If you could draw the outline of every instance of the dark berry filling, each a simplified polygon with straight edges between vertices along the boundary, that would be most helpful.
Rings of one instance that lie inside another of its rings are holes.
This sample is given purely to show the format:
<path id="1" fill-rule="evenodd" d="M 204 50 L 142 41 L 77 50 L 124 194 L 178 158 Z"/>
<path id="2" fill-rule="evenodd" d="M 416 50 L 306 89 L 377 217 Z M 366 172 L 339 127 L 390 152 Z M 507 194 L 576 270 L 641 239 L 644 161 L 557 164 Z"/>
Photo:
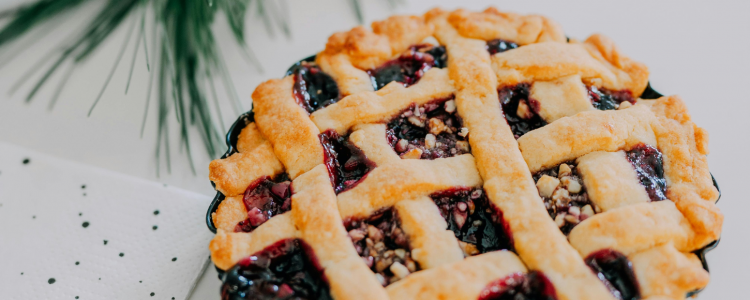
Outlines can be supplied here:
<path id="1" fill-rule="evenodd" d="M 293 67 L 291 71 L 295 80 L 293 91 L 297 103 L 309 113 L 311 113 L 317 110 L 332 104 L 338 101 L 340 97 L 339 91 L 335 82 L 330 76 L 326 74 L 313 62 L 301 62 L 300 64 Z"/>
<path id="2" fill-rule="evenodd" d="M 448 229 L 454 232 L 465 255 L 469 256 L 504 249 L 512 249 L 512 242 L 509 229 L 503 219 L 502 214 L 496 207 L 489 202 L 482 188 L 455 188 L 441 192 L 431 195 L 448 225 Z"/>
<path id="3" fill-rule="evenodd" d="M 575 161 L 571 161 L 552 168 L 541 171 L 533 175 L 534 180 L 544 203 L 545 207 L 558 226 L 566 235 L 579 223 L 595 214 L 599 209 L 590 201 L 581 177 L 576 168 Z"/>
<path id="4" fill-rule="evenodd" d="M 328 170 L 332 184 L 337 194 L 352 188 L 364 178 L 370 170 L 376 167 L 375 163 L 367 158 L 365 154 L 358 148 L 349 142 L 347 137 L 340 137 L 335 130 L 328 130 L 318 135 L 324 150 L 324 162 Z"/>
<path id="5" fill-rule="evenodd" d="M 461 154 L 470 153 L 470 147 L 468 141 L 468 128 L 462 126 L 462 122 L 457 113 L 455 99 L 443 99 L 434 101 L 418 106 L 413 104 L 387 124 L 387 139 L 392 148 L 403 158 L 422 159 L 431 159 L 456 156 Z"/>
<path id="6" fill-rule="evenodd" d="M 246 190 L 243 197 L 243 202 L 247 211 L 247 218 L 236 225 L 235 232 L 251 232 L 274 216 L 285 212 L 291 210 L 291 182 L 286 174 L 282 174 L 273 180 L 269 177 L 260 178 L 250 184 Z"/>
<path id="7" fill-rule="evenodd" d="M 385 286 L 397 281 L 420 269 L 418 264 L 412 257 L 408 239 L 401 226 L 397 213 L 394 209 L 388 209 L 377 213 L 366 219 L 345 221 L 345 226 L 357 252 L 376 275 L 377 279 Z"/>
<path id="8" fill-rule="evenodd" d="M 434 67 L 439 68 L 445 68 L 448 57 L 444 46 L 435 46 L 428 44 L 423 44 L 410 47 L 407 51 L 401 54 L 398 58 L 394 59 L 375 69 L 366 71 L 370 76 L 373 86 L 377 91 L 392 81 L 396 81 L 408 86 L 415 84 L 428 70 Z"/>
<path id="9" fill-rule="evenodd" d="M 518 45 L 515 43 L 499 39 L 494 39 L 496 40 L 491 40 L 487 42 L 486 48 L 490 55 L 493 55 L 497 53 L 501 53 L 510 50 L 518 48 Z"/>
<path id="10" fill-rule="evenodd" d="M 517 139 L 528 132 L 541 127 L 547 124 L 538 114 L 539 109 L 539 105 L 538 101 L 529 98 L 530 88 L 529 84 L 524 83 L 519 85 L 501 88 L 498 92 L 501 105 L 504 115 L 516 139 Z"/>
<path id="11" fill-rule="evenodd" d="M 588 86 L 587 88 L 589 97 L 591 101 L 594 108 L 601 110 L 614 110 L 618 109 L 621 103 L 626 102 L 630 102 L 630 104 L 635 104 L 635 100 L 631 92 L 626 90 L 620 91 L 611 91 L 604 89 L 599 89 L 594 86 Z"/>
<path id="12" fill-rule="evenodd" d="M 635 170 L 641 183 L 645 188 L 652 202 L 653 201 L 660 201 L 666 199 L 666 181 L 664 177 L 662 153 L 657 149 L 649 145 L 639 144 L 625 154 Z"/>
<path id="13" fill-rule="evenodd" d="M 640 291 L 632 268 L 632 264 L 625 255 L 617 251 L 609 249 L 605 249 L 596 252 L 589 255 L 585 260 L 587 264 L 598 277 L 607 287 L 617 300 L 635 300 L 640 299 Z"/>
<path id="14" fill-rule="evenodd" d="M 332 299 L 322 271 L 312 253 L 302 240 L 290 239 L 280 241 L 253 255 L 242 260 L 225 274 L 221 290 L 222 300 L 249 299 L 265 300 L 292 299 L 327 300 Z"/>
<path id="15" fill-rule="evenodd" d="M 519 273 L 515 273 L 498 280 L 492 282 L 485 287 L 480 294 L 478 300 L 557 300 L 555 288 L 546 276 L 541 272 L 535 270 L 525 274 Z"/>

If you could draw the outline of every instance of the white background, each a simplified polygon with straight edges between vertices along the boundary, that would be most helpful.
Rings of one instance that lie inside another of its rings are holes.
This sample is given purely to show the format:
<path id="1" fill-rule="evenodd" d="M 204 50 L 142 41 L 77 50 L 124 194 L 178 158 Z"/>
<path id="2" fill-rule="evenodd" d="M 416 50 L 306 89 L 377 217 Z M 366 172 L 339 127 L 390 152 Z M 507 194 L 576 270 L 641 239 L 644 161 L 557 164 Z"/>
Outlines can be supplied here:
<path id="1" fill-rule="evenodd" d="M 750 149 L 748 112 L 750 108 L 747 87 L 750 83 L 750 2 L 742 1 L 524 1 L 429 1 L 408 0 L 396 9 L 396 13 L 422 13 L 434 6 L 449 8 L 460 6 L 476 10 L 492 5 L 504 10 L 548 15 L 560 23 L 569 36 L 582 39 L 597 31 L 611 37 L 627 55 L 650 66 L 652 86 L 664 94 L 680 94 L 688 104 L 695 122 L 709 131 L 711 154 L 709 158 L 711 169 L 722 187 L 723 197 L 719 205 L 726 217 L 721 245 L 708 256 L 713 280 L 699 299 L 735 299 L 744 294 L 746 273 L 750 267 L 747 216 L 750 207 L 741 189 L 748 187 L 750 164 L 743 154 Z M 120 48 L 126 29 L 124 25 L 92 58 L 73 73 L 54 110 L 48 112 L 47 107 L 58 82 L 66 69 L 62 69 L 29 105 L 22 101 L 31 85 L 27 84 L 11 97 L 6 94 L 17 78 L 97 9 L 91 7 L 69 19 L 40 30 L 48 34 L 0 70 L 0 140 L 17 144 L 60 157 L 196 191 L 211 197 L 213 193 L 207 178 L 208 158 L 202 150 L 199 139 L 193 140 L 193 158 L 198 169 L 196 176 L 191 172 L 184 153 L 179 153 L 175 119 L 172 114 L 172 172 L 157 177 L 154 157 L 155 139 L 155 106 L 152 106 L 144 137 L 139 136 L 148 76 L 143 55 L 139 54 L 129 94 L 123 95 L 132 50 L 128 50 L 101 102 L 90 118 L 85 115 L 98 93 Z M 264 73 L 260 74 L 242 58 L 220 17 L 217 21 L 217 39 L 228 62 L 231 75 L 245 109 L 249 109 L 251 91 L 264 79 L 280 76 L 292 62 L 321 50 L 328 36 L 336 31 L 346 30 L 357 24 L 348 2 L 344 0 L 311 1 L 307 0 L 289 0 L 288 7 L 293 38 L 287 39 L 276 33 L 276 38 L 268 38 L 261 22 L 253 16 L 247 17 L 248 41 L 262 63 Z M 219 283 L 214 272 L 207 272 L 192 299 L 218 299 Z M 362 0 L 367 21 L 381 19 L 392 13 L 384 0 Z M 236 117 L 227 100 L 222 108 L 227 128 Z M 9 53 L 4 48 L 0 60 Z M 10 0 L 3 7 L 20 0 Z"/>

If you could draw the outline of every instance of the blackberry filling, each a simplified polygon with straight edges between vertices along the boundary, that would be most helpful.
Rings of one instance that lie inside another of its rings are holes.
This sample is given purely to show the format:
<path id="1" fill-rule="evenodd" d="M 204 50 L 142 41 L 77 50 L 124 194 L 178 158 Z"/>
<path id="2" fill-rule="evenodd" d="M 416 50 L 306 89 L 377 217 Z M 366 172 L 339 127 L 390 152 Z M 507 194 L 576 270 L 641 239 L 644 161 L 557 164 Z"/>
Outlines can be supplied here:
<path id="1" fill-rule="evenodd" d="M 367 158 L 365 154 L 358 148 L 349 142 L 348 137 L 340 137 L 335 130 L 328 130 L 318 135 L 324 150 L 324 162 L 328 170 L 331 181 L 335 191 L 337 194 L 352 188 L 364 178 L 370 170 L 376 167 L 375 163 Z"/>
<path id="2" fill-rule="evenodd" d="M 514 86 L 501 88 L 498 92 L 499 98 L 504 115 L 516 139 L 530 131 L 542 127 L 547 124 L 538 114 L 539 108 L 539 102 L 533 99 L 529 99 L 530 89 L 529 84 L 524 83 Z"/>
<path id="3" fill-rule="evenodd" d="M 446 47 L 427 44 L 413 46 L 403 53 L 397 58 L 386 63 L 378 68 L 366 71 L 370 76 L 374 89 L 378 90 L 394 80 L 408 86 L 415 84 L 428 70 L 434 67 L 443 69 L 446 65 L 447 59 Z"/>
<path id="4" fill-rule="evenodd" d="M 401 224 L 396 211 L 392 208 L 374 214 L 367 219 L 357 220 L 346 220 L 345 226 L 357 252 L 376 275 L 381 284 L 385 286 L 397 281 L 420 269 L 417 262 L 412 258 L 408 238 L 401 228 Z"/>
<path id="5" fill-rule="evenodd" d="M 313 255 L 307 251 L 308 247 L 299 239 L 289 239 L 280 241 L 253 255 L 242 260 L 226 273 L 224 277 L 221 292 L 223 300 L 247 299 L 268 300 L 288 299 L 301 300 L 305 299 L 314 300 L 327 300 L 332 299 L 329 293 L 329 289 L 322 275 L 322 271 Z"/>
<path id="6" fill-rule="evenodd" d="M 448 224 L 448 229 L 453 231 L 460 245 L 466 256 L 470 256 L 503 249 L 512 249 L 512 241 L 507 226 L 502 218 L 502 214 L 497 208 L 490 204 L 482 188 L 455 188 L 430 195 L 438 207 L 442 215 Z"/>
<path id="7" fill-rule="evenodd" d="M 595 252 L 589 255 L 585 260 L 587 264 L 598 277 L 609 289 L 616 299 L 623 300 L 635 300 L 640 299 L 640 292 L 632 267 L 632 263 L 628 260 L 626 256 L 619 252 L 611 249 L 606 249 Z"/>
<path id="8" fill-rule="evenodd" d="M 290 210 L 291 206 L 291 182 L 286 174 L 282 174 L 273 180 L 268 176 L 260 178 L 250 184 L 246 190 L 243 197 L 243 202 L 248 213 L 246 219 L 238 223 L 235 228 L 235 232 L 251 232 L 274 216 Z"/>
<path id="9" fill-rule="evenodd" d="M 494 39 L 496 40 L 491 40 L 487 42 L 486 47 L 487 51 L 492 55 L 514 49 L 518 48 L 518 45 L 515 43 L 499 39 Z"/>
<path id="10" fill-rule="evenodd" d="M 293 89 L 293 93 L 298 104 L 309 113 L 311 113 L 317 110 L 332 104 L 338 101 L 340 97 L 338 88 L 334 80 L 330 76 L 326 74 L 313 62 L 303 62 L 298 65 L 294 66 L 291 71 L 295 81 Z"/>
<path id="11" fill-rule="evenodd" d="M 594 108 L 601 110 L 615 110 L 619 108 L 621 103 L 626 102 L 630 102 L 630 104 L 635 104 L 636 101 L 633 96 L 631 92 L 626 90 L 620 91 L 611 91 L 604 89 L 599 89 L 594 86 L 587 86 L 588 94 Z"/>
<path id="12" fill-rule="evenodd" d="M 555 288 L 546 276 L 542 273 L 538 271 L 532 271 L 525 274 L 519 273 L 515 273 L 490 283 L 483 290 L 480 294 L 479 300 L 557 300 Z"/>
<path id="13" fill-rule="evenodd" d="M 579 223 L 595 214 L 599 209 L 590 200 L 580 175 L 579 175 L 574 161 L 570 161 L 553 168 L 541 171 L 533 175 L 534 180 L 548 212 L 562 231 L 566 235 Z"/>
<path id="14" fill-rule="evenodd" d="M 659 150 L 649 145 L 639 144 L 625 154 L 635 170 L 641 183 L 645 188 L 652 202 L 653 201 L 660 201 L 666 199 L 666 181 L 664 177 L 663 162 L 662 155 Z"/>
<path id="15" fill-rule="evenodd" d="M 456 156 L 461 154 L 470 153 L 470 147 L 468 141 L 469 129 L 462 126 L 462 122 L 457 113 L 456 105 L 453 99 L 447 100 L 443 99 L 434 101 L 418 106 L 413 104 L 387 125 L 387 139 L 392 148 L 403 158 L 416 159 L 432 159 Z"/>

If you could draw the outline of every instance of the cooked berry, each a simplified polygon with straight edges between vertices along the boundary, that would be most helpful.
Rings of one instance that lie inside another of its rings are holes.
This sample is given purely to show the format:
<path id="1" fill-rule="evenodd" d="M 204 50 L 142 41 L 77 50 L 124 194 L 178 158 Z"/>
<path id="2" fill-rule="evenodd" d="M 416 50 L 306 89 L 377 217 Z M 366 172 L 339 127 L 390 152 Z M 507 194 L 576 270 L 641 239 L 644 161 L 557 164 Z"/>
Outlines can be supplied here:
<path id="1" fill-rule="evenodd" d="M 540 195 L 549 214 L 564 234 L 569 234 L 572 229 L 579 223 L 595 214 L 598 209 L 590 200 L 580 175 L 577 170 L 575 161 L 570 161 L 552 168 L 541 171 L 533 175 L 533 177 Z"/>
<path id="2" fill-rule="evenodd" d="M 649 145 L 639 144 L 625 154 L 635 170 L 641 183 L 645 188 L 652 202 L 653 201 L 660 201 L 666 199 L 666 181 L 664 177 L 662 153 L 657 149 Z"/>
<path id="3" fill-rule="evenodd" d="M 426 44 L 411 47 L 397 58 L 388 62 L 381 66 L 375 69 L 367 71 L 370 76 L 373 86 L 377 91 L 392 81 L 396 81 L 402 83 L 406 86 L 414 84 L 430 69 L 434 67 L 441 68 L 446 67 L 447 57 L 445 47 Z"/>
<path id="4" fill-rule="evenodd" d="M 611 249 L 604 249 L 591 254 L 584 260 L 587 264 L 597 276 L 609 289 L 616 299 L 625 300 L 635 300 L 640 299 L 640 292 L 632 267 L 632 263 L 628 260 L 626 256 L 619 252 Z"/>
<path id="5" fill-rule="evenodd" d="M 412 257 L 407 236 L 403 231 L 396 210 L 388 209 L 379 212 L 366 219 L 345 221 L 345 226 L 357 252 L 376 275 L 377 279 L 385 286 L 399 280 L 420 269 L 418 264 Z"/>
<path id="6" fill-rule="evenodd" d="M 599 89 L 594 86 L 588 86 L 587 90 L 593 106 L 597 109 L 602 110 L 613 110 L 618 109 L 621 103 L 626 101 L 632 103 L 630 104 L 635 104 L 635 100 L 633 97 L 631 92 L 626 90 L 620 91 L 611 91 L 604 89 Z"/>
<path id="7" fill-rule="evenodd" d="M 274 216 L 285 212 L 291 209 L 291 182 L 285 174 L 278 176 L 274 181 L 269 177 L 260 178 L 250 184 L 246 190 L 243 197 L 243 202 L 247 211 L 247 218 L 236 225 L 235 232 L 251 232 L 265 222 Z"/>
<path id="8" fill-rule="evenodd" d="M 518 45 L 512 42 L 507 41 L 499 39 L 494 39 L 496 40 L 491 40 L 487 42 L 486 48 L 490 55 L 493 55 L 497 53 L 501 53 L 510 50 L 518 48 Z"/>
<path id="9" fill-rule="evenodd" d="M 222 299 L 227 300 L 252 299 L 263 300 L 291 299 L 300 300 L 327 300 L 332 299 L 329 293 L 329 289 L 315 258 L 311 253 L 306 253 L 309 248 L 300 240 L 291 239 L 280 241 L 253 255 L 242 260 L 225 274 L 221 290 Z"/>
<path id="10" fill-rule="evenodd" d="M 468 256 L 504 249 L 512 249 L 512 242 L 509 229 L 502 218 L 502 214 L 495 206 L 490 204 L 482 188 L 455 188 L 431 195 L 448 225 L 448 229 L 454 232 L 464 252 Z"/>
<path id="11" fill-rule="evenodd" d="M 335 130 L 328 130 L 318 135 L 324 150 L 324 162 L 328 170 L 331 181 L 337 194 L 352 188 L 362 180 L 367 174 L 371 170 L 376 167 L 375 163 L 367 158 L 365 154 L 357 147 L 348 141 L 348 137 L 340 137 Z"/>
<path id="12" fill-rule="evenodd" d="M 293 91 L 296 100 L 299 105 L 310 113 L 334 103 L 338 101 L 340 97 L 339 91 L 335 82 L 330 76 L 326 74 L 313 62 L 301 62 L 300 64 L 293 67 L 291 71 L 295 81 Z"/>
<path id="13" fill-rule="evenodd" d="M 499 98 L 503 113 L 516 139 L 517 139 L 528 132 L 541 127 L 547 124 L 538 114 L 539 108 L 539 103 L 533 99 L 529 99 L 530 88 L 529 84 L 522 84 L 501 88 L 498 92 Z"/>
<path id="14" fill-rule="evenodd" d="M 432 159 L 456 156 L 471 152 L 468 140 L 469 129 L 462 126 L 462 121 L 458 115 L 455 100 L 451 99 L 441 99 L 418 106 L 413 104 L 388 123 L 387 130 L 387 139 L 392 148 L 403 158 L 422 159 Z"/>
<path id="15" fill-rule="evenodd" d="M 525 274 L 519 273 L 515 273 L 498 280 L 492 282 L 485 287 L 480 294 L 479 300 L 557 300 L 555 288 L 546 276 L 541 272 L 535 270 Z"/>

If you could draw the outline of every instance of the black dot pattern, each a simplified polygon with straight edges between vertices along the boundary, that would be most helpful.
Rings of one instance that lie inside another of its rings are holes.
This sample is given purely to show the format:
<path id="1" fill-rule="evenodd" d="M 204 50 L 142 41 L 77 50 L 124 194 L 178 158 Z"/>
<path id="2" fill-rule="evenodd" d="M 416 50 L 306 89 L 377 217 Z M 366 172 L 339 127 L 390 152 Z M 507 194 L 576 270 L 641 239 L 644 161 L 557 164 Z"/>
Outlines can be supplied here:
<path id="1" fill-rule="evenodd" d="M 56 281 L 56 279 L 54 278 L 49 278 L 48 280 L 48 284 L 54 284 Z"/>
<path id="2" fill-rule="evenodd" d="M 21 162 L 25 165 L 26 165 L 30 163 L 30 158 L 26 158 Z"/>
<path id="3" fill-rule="evenodd" d="M 124 257 L 124 253 L 120 252 L 122 253 L 119 253 L 120 258 L 121 257 Z"/>
<path id="4" fill-rule="evenodd" d="M 83 229 L 84 228 L 87 228 L 90 224 L 88 221 L 84 221 L 82 224 Z"/>

